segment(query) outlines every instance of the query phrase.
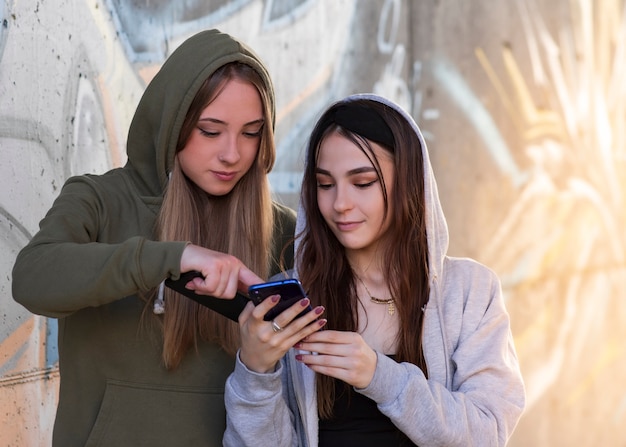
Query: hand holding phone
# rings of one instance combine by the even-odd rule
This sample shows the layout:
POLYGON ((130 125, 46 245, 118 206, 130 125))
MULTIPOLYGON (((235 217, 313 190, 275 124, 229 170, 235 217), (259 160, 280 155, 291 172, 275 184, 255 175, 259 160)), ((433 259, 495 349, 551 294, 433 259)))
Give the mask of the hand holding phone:
POLYGON ((258 373, 267 373, 275 370, 276 365, 296 343, 322 327, 326 321, 318 319, 324 308, 319 307, 314 309, 307 303, 306 294, 299 281, 295 279, 288 279, 249 286, 249 297, 253 304, 262 306, 253 312, 249 305, 244 311, 244 315, 241 319, 241 346, 239 358, 247 368, 258 373), (268 297, 279 294, 280 298, 278 302, 264 302, 268 297), (270 343, 267 337, 272 337, 270 343), (268 321, 272 322, 271 329, 268 321), (284 312, 284 316, 279 315, 284 312))
MULTIPOLYGON (((294 304, 307 296, 299 280, 293 279, 288 279, 258 284, 249 287, 249 299, 256 305, 260 304, 266 298, 273 295, 280 295, 280 300, 264 317, 264 321, 271 321, 275 318, 282 312, 294 304)), ((310 305, 295 318, 301 317, 313 309, 310 305)))

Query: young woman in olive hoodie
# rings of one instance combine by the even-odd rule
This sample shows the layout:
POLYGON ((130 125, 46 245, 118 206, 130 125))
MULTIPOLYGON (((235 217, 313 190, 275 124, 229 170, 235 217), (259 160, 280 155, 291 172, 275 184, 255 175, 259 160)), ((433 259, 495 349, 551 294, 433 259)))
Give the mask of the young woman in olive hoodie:
POLYGON ((236 323, 160 285, 167 279, 177 280, 184 271, 199 271, 204 279, 198 277, 186 285, 198 294, 227 299, 280 270, 278 260, 294 231, 296 214, 272 201, 267 176, 276 158, 273 137, 275 111, 273 87, 264 64, 248 47, 226 34, 211 30, 190 37, 171 54, 142 96, 128 133, 126 166, 98 175, 85 175, 69 179, 30 243, 19 253, 13 271, 13 297, 34 313, 59 319, 60 394, 53 436, 54 446, 165 446, 220 445, 225 425, 223 396, 225 379, 232 370, 239 337, 236 323))

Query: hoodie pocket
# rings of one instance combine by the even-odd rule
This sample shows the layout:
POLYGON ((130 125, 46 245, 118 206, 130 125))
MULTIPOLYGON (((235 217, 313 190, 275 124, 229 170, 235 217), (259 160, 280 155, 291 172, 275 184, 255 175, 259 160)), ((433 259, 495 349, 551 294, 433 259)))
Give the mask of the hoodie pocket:
POLYGON ((109 380, 107 384, 103 400, 98 415, 85 447, 124 446, 221 446, 225 424, 224 389, 217 389, 178 387, 166 387, 148 384, 129 383, 109 380))

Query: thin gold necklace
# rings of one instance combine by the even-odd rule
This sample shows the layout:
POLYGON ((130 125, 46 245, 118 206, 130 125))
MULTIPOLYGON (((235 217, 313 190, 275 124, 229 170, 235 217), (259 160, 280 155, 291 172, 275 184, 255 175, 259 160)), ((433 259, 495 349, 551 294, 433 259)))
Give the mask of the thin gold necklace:
POLYGON ((372 302, 378 304, 383 304, 388 306, 387 310, 389 315, 393 316, 395 312, 394 298, 385 299, 381 299, 373 296, 369 290, 365 283, 360 277, 361 276, 356 275, 356 276, 364 287, 372 302))

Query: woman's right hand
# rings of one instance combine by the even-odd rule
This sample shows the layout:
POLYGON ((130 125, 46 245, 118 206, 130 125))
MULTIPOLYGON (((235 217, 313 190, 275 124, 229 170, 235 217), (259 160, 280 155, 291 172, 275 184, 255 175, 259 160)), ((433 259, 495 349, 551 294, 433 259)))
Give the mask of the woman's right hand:
POLYGON ((241 339, 240 360, 245 364, 247 368, 258 373, 266 373, 274 371, 277 363, 287 352, 291 348, 306 337, 322 328, 326 323, 326 319, 318 319, 324 311, 323 306, 318 306, 301 317, 296 318, 310 303, 308 297, 297 302, 277 316, 273 321, 264 321, 264 315, 279 302, 280 297, 276 294, 267 298, 256 307, 252 302, 248 303, 239 317, 239 322, 241 333, 241 339))
POLYGON ((201 273, 203 277, 196 277, 185 286, 199 295, 208 295, 218 298, 224 298, 229 299, 234 297, 237 291, 247 294, 249 286, 263 282, 261 278, 245 266, 239 259, 234 256, 205 248, 196 245, 190 244, 185 247, 181 259, 181 272, 196 271, 201 273))

